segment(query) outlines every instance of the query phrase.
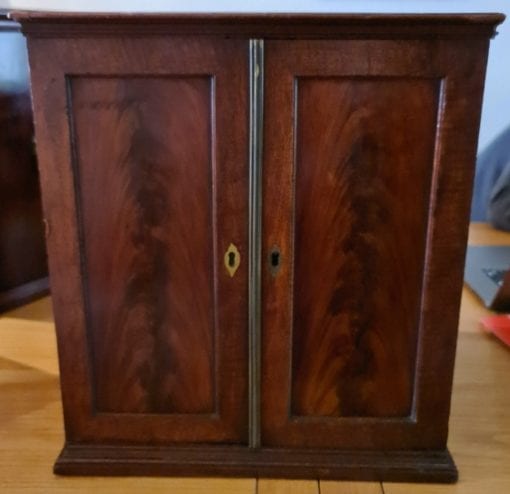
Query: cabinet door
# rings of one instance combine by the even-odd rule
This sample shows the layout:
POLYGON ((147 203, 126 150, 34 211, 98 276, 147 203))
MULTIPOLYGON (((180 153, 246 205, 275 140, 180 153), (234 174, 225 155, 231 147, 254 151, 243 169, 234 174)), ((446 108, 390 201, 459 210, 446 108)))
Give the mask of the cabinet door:
POLYGON ((41 160, 45 211, 49 225, 49 245, 67 434, 69 441, 187 442, 245 442, 247 435, 247 147, 247 42, 217 39, 169 37, 117 37, 66 40, 35 39, 31 48, 38 141, 41 160))
POLYGON ((478 108, 482 86, 486 42, 376 41, 315 41, 272 41, 266 42, 263 222, 264 251, 262 333, 262 444, 271 446, 365 448, 445 448, 472 169, 478 127, 478 108))

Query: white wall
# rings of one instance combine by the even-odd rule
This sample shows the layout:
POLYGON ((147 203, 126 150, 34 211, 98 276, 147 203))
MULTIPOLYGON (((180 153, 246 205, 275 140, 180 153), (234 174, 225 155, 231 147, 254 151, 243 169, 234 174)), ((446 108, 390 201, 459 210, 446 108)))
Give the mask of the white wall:
POLYGON ((12 32, 0 32, 0 91, 5 92, 15 92, 26 88, 28 76, 26 56, 26 51, 24 39, 18 33, 12 32))
POLYGON ((8 8, 44 10, 93 11, 127 11, 140 12, 144 11, 161 12, 308 12, 486 12, 502 12, 509 16, 507 22, 500 27, 498 37, 492 42, 489 60, 479 143, 480 149, 484 146, 508 125, 510 125, 510 0, 243 0, 79 0, 0 0, 0 7, 8 8))

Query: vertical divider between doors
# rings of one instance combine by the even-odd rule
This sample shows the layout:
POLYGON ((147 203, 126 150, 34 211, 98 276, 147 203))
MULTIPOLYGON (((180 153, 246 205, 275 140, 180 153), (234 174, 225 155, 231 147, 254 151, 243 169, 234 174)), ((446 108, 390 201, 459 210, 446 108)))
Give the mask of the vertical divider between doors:
POLYGON ((264 41, 260 39, 250 39, 249 46, 249 87, 250 97, 249 120, 249 325, 249 446, 253 448, 259 447, 261 442, 260 425, 260 403, 261 397, 260 387, 261 365, 261 275, 262 185, 263 120, 263 95, 264 41))

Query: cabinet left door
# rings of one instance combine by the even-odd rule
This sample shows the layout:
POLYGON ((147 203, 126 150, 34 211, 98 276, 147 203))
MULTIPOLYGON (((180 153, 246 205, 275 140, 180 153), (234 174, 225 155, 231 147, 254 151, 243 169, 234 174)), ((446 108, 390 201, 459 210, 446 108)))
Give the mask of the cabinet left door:
POLYGON ((29 37, 36 129, 59 352, 66 433, 68 443, 245 443, 247 439, 247 237, 248 75, 246 41, 204 37, 156 36, 93 36, 86 33, 77 37, 29 37))

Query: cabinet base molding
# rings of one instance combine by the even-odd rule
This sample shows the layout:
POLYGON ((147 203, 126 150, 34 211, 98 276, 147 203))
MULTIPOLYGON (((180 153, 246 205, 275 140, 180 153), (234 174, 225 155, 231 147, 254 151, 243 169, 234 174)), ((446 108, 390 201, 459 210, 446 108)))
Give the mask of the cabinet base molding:
POLYGON ((221 476, 291 478, 311 478, 371 481, 430 482, 453 483, 458 479, 457 470, 448 450, 396 451, 342 451, 271 449, 253 449, 234 447, 183 447, 66 445, 53 467, 56 474, 69 475, 166 476, 221 476))

